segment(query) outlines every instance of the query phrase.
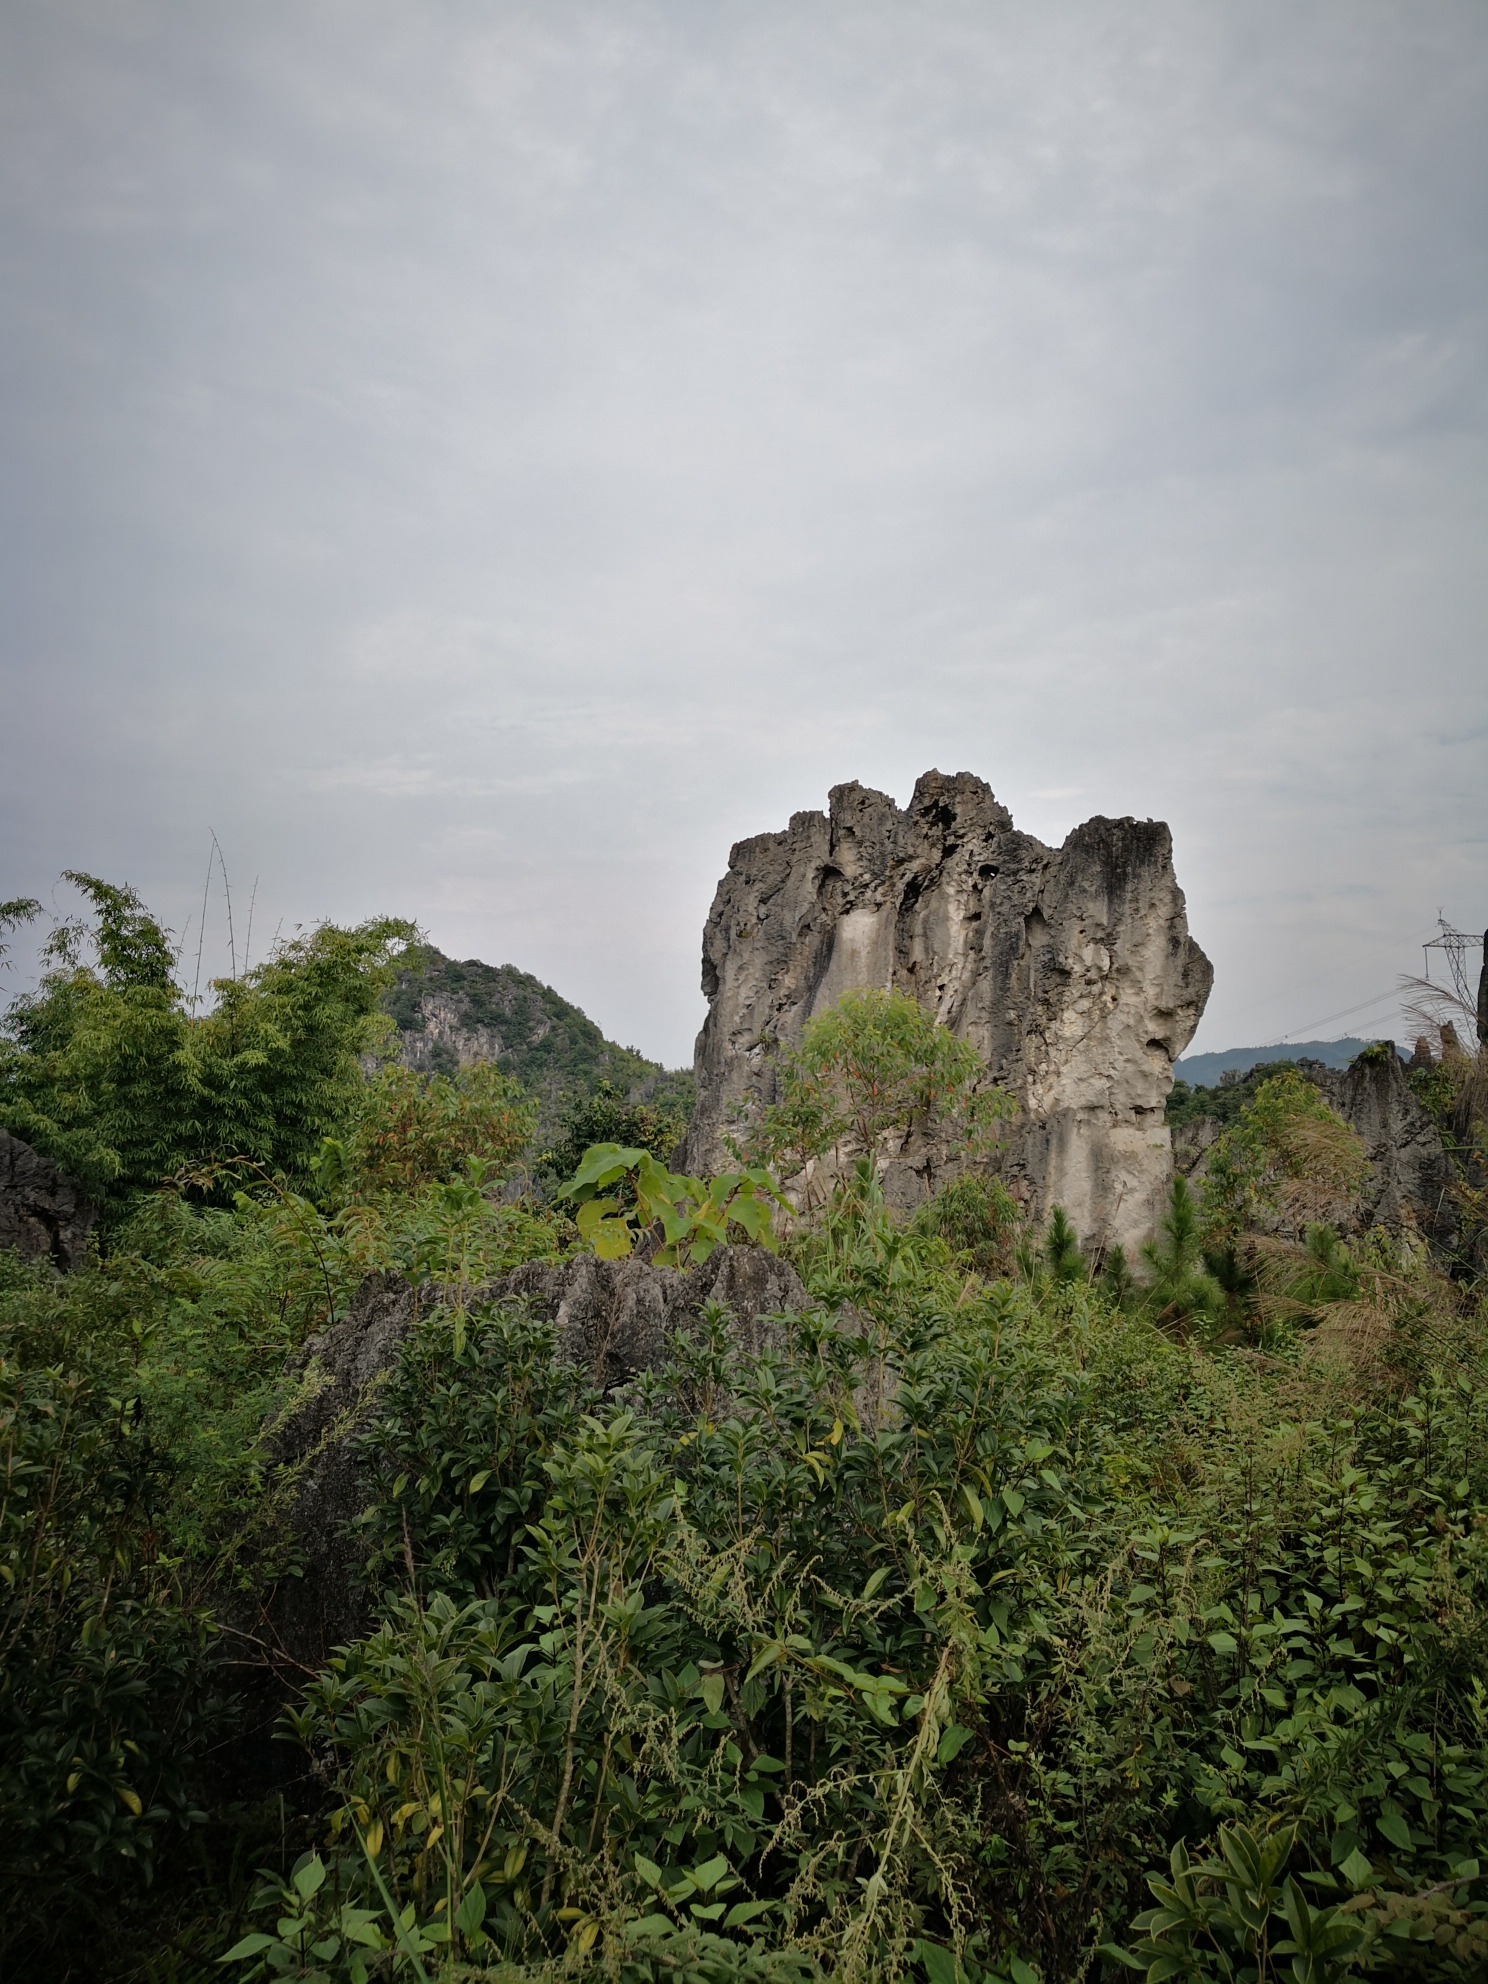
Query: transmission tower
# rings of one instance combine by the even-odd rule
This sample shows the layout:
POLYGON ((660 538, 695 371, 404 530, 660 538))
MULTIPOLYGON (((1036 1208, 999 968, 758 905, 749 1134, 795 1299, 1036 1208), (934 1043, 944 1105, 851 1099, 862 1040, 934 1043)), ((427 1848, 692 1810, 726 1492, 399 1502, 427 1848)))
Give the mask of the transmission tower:
POLYGON ((1439 910, 1438 917, 1439 935, 1423 944, 1426 978, 1431 981, 1431 955, 1433 951, 1440 952, 1456 997, 1470 1010, 1476 1005, 1476 987, 1469 989, 1467 951, 1477 945, 1478 939, 1458 930, 1448 922, 1439 910))

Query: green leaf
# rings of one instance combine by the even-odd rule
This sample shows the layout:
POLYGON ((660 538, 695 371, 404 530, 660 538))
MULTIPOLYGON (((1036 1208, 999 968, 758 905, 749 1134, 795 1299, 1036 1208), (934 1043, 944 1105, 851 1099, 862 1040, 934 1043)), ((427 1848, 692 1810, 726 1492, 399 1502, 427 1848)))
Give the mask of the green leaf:
POLYGON ((308 1900, 320 1889, 326 1878, 325 1866, 317 1854, 312 1856, 306 1863, 297 1867, 292 1876, 293 1885, 303 1899, 308 1900))
POLYGON ((631 1921, 625 1925, 624 1934, 630 1939, 668 1937, 676 1933, 676 1926, 668 1916, 656 1912, 631 1921))
POLYGON ((1367 1886, 1373 1878, 1373 1869, 1371 1863, 1356 1846, 1343 1862, 1339 1870, 1342 1877, 1352 1889, 1358 1890, 1367 1886))
POLYGON ((712 1889, 730 1870, 728 1861, 723 1855, 719 1855, 697 1866, 692 1870, 691 1877, 698 1889, 705 1893, 712 1889))
POLYGON ((766 1644, 756 1656, 745 1677, 746 1682, 755 1678, 757 1674, 783 1658, 784 1649, 780 1642, 773 1641, 766 1644))
POLYGON ((554 1195, 559 1199, 593 1192, 617 1180, 627 1172, 642 1167, 650 1157, 651 1153, 610 1143, 592 1146, 587 1150, 576 1174, 554 1195))
POLYGON ((1377 1821, 1377 1830, 1388 1840, 1398 1847, 1407 1850, 1413 1846, 1411 1829, 1401 1814, 1389 1813, 1382 1813, 1377 1821))
POLYGON ((455 1912, 454 1920, 457 1927, 467 1938, 480 1930, 487 1911, 487 1896, 483 1886, 478 1881, 467 1890, 455 1912))
POLYGON ((1015 1519, 1021 1514, 1025 1505, 1025 1496, 1016 1488, 1006 1487, 1001 1490, 1001 1500, 1009 1515, 1015 1519))
POLYGON ((941 1765, 948 1764, 973 1737, 974 1732, 962 1725, 952 1724, 943 1732, 937 1751, 937 1763, 941 1765))
POLYGON ((725 1681, 722 1673, 710 1673, 703 1677, 699 1686, 699 1693, 707 1710, 711 1713, 717 1713, 721 1708, 725 1693, 725 1681))
POLYGON ((229 1951, 217 1959, 220 1964, 243 1960, 260 1954, 265 1950, 276 1945, 278 1939, 263 1932, 253 1932, 244 1938, 229 1951))
POLYGON ((738 1927, 756 1918, 777 1906, 774 1900, 747 1901, 734 1904, 729 1910, 723 1924, 726 1929, 738 1927))
POLYGON ((485 1469, 474 1475, 467 1484, 467 1493, 472 1494, 478 1493, 490 1478, 491 1470, 485 1469))
POLYGON ((916 1939, 912 1946, 912 1956, 922 1964, 929 1984, 959 1984, 957 1963, 951 1952, 943 1947, 922 1939, 916 1939))
POLYGON ((637 1852, 634 1856, 635 1870, 646 1883, 657 1890, 663 1886, 663 1876, 661 1870, 655 1863, 637 1852))

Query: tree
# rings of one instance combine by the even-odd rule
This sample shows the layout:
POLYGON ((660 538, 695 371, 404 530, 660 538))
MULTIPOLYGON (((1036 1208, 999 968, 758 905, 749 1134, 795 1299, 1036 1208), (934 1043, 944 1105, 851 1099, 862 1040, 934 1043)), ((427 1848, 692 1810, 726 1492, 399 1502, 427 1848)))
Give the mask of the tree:
POLYGON ((1051 1281, 1058 1286, 1088 1280, 1089 1268, 1082 1252, 1078 1236, 1064 1208, 1056 1205, 1053 1209, 1044 1236, 1042 1252, 1043 1265, 1051 1281))
POLYGON ((1210 1242, 1221 1245, 1266 1218, 1302 1231, 1308 1223, 1324 1219, 1360 1185, 1368 1169, 1362 1141, 1293 1067, 1286 1067, 1260 1085, 1236 1121, 1211 1148, 1204 1193, 1205 1224, 1210 1242))
POLYGON ((277 946, 266 961, 241 977, 214 981, 215 1007, 198 1017, 174 977, 175 957, 168 934, 133 891, 72 870, 66 875, 90 904, 91 916, 59 923, 44 948, 48 969, 38 990, 13 1002, 0 1031, 0 1124, 51 1157, 92 1193, 113 1207, 179 1171, 239 1156, 287 1179, 305 1178, 324 1138, 346 1123, 362 1090, 360 1055, 368 1048, 378 994, 400 950, 416 935, 410 922, 380 918, 349 930, 327 925, 277 946))
POLYGON ((572 1104, 559 1125, 553 1149, 542 1160, 564 1181, 577 1171, 587 1150, 602 1143, 645 1150, 664 1165, 669 1163, 687 1127, 684 1118, 650 1103, 628 1101, 623 1090, 603 1077, 591 1092, 572 1104))
POLYGON ((977 1152, 991 1141, 996 1121, 1011 1114, 1016 1105, 991 1082, 977 1052, 905 992, 872 988, 850 992, 806 1024, 800 1046, 778 1056, 778 1099, 765 1110, 750 1147, 752 1156, 798 1174, 831 1151, 839 1171, 844 1155, 862 1152, 878 1158, 886 1140, 897 1135, 901 1149, 915 1130, 977 1152))
POLYGON ((1159 1237, 1142 1245, 1142 1256, 1151 1273, 1145 1301, 1158 1322, 1185 1323, 1197 1316, 1214 1316, 1221 1311, 1225 1297, 1204 1263, 1199 1209, 1186 1178, 1180 1173, 1173 1180, 1167 1209, 1159 1223, 1159 1237))

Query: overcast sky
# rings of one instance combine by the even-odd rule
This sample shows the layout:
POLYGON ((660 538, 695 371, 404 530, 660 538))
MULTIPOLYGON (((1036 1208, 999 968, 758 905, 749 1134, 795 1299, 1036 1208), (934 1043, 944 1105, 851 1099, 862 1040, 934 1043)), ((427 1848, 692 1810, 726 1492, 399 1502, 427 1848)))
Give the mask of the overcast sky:
MULTIPOLYGON (((224 848, 239 926, 256 876, 255 949, 299 920, 409 914, 447 951, 535 971, 622 1039, 672 1064, 691 1059, 701 927, 733 839, 777 827, 854 776, 906 800, 920 771, 971 769, 1047 841, 1095 812, 1169 820, 1193 929, 1218 971, 1198 1049, 1389 1028, 1389 991, 1436 921, 1488 924, 1488 421, 1488 10, 1480 0, 1257 0, 674 4, 258 0, 250 7, 0 0, 0 892, 44 896, 68 865, 134 883, 194 952, 211 830, 224 848)), ((206 929, 209 964, 226 964, 220 888, 206 929)))

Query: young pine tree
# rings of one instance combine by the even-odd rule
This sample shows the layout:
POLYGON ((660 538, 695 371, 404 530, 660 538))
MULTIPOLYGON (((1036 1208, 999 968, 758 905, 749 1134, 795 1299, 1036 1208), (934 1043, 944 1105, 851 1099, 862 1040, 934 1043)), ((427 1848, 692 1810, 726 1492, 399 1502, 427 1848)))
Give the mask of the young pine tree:
POLYGON ((1146 1295, 1146 1306, 1157 1322, 1187 1324, 1197 1317, 1214 1318, 1224 1309, 1223 1293, 1204 1263, 1199 1209, 1186 1178, 1179 1174, 1172 1183, 1168 1207, 1159 1225, 1159 1237, 1143 1245, 1142 1256, 1151 1273, 1146 1295))

